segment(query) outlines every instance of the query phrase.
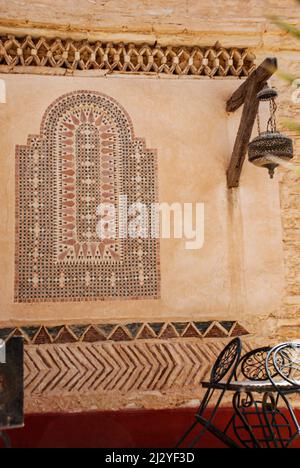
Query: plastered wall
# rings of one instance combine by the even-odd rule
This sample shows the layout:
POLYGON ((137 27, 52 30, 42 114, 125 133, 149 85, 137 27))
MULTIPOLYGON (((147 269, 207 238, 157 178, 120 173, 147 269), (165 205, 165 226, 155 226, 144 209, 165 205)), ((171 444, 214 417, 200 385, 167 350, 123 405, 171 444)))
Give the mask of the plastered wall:
POLYGON ((236 81, 219 81, 203 80, 195 82, 134 78, 93 79, 3 76, 6 83, 7 103, 1 107, 2 143, 2 216, 6 221, 2 226, 2 285, 1 322, 54 322, 62 318, 62 305, 50 303, 13 304, 14 270, 15 181, 15 144, 26 144, 28 135, 38 134, 43 113, 54 100, 67 92, 83 89, 100 91, 119 101, 132 118, 135 135, 145 138, 147 147, 158 149, 159 201, 169 203, 192 203, 195 211, 197 202, 205 204, 204 246, 199 250, 186 250, 186 238, 160 240, 161 262, 161 300, 123 301, 63 304, 63 317, 64 321, 119 319, 175 319, 198 318, 239 319, 250 324, 254 316, 266 316, 278 310, 282 289, 282 248, 278 188, 277 181, 269 180, 266 173, 246 165, 239 192, 229 193, 226 186, 226 169, 233 145, 239 116, 228 117, 225 111, 225 102, 237 85, 236 81), (275 291, 265 288, 265 284, 276 284, 275 291), (17 114, 14 105, 19 102, 17 114))
MULTIPOLYGON (((226 172, 241 113, 229 117, 225 111, 225 102, 241 82, 234 79, 177 79, 157 77, 57 77, 19 76, 4 74, 8 101, 0 106, 1 132, 1 210, 4 221, 1 225, 1 317, 2 335, 22 334, 26 341, 26 411, 68 411, 101 408, 172 407, 195 403, 199 395, 198 381, 208 374, 212 362, 231 336, 244 336, 244 348, 299 336, 299 237, 298 233, 299 179, 294 171, 278 170, 275 180, 270 181, 266 172, 245 163, 239 189, 228 192, 226 185, 226 172), (15 144, 26 144, 28 134, 38 134, 41 118, 47 107, 62 94, 80 89, 89 89, 102 92, 116 99, 130 115, 136 135, 145 139, 147 147, 158 150, 159 201, 205 202, 205 243, 200 251, 185 251, 183 240, 161 240, 161 298, 156 300, 72 303, 13 304, 14 272, 14 192, 15 144)), ((299 42, 277 28, 265 16, 268 12, 282 15, 297 23, 298 9, 295 2, 195 2, 152 2, 136 9, 133 4, 79 2, 76 9, 67 2, 45 2, 11 5, 1 1, 0 32, 77 38, 82 39, 144 42, 177 45, 212 45, 218 40, 225 46, 248 46, 256 56, 258 65, 267 55, 277 55, 281 69, 291 71, 296 77, 299 69, 299 42)), ((280 89, 279 121, 285 118, 297 119, 300 107, 293 102, 291 88, 276 76, 271 82, 280 89)), ((291 132, 295 142, 295 165, 299 162, 299 136, 291 132)))
MULTIPOLYGON (((133 405, 154 406, 173 405, 190 399, 197 390, 195 381, 205 374, 229 336, 248 335, 258 340, 273 333, 274 322, 266 318, 278 314, 283 292, 283 256, 278 181, 268 179, 267 173, 245 164, 240 189, 229 192, 226 185, 226 170, 233 146, 240 115, 227 116, 224 105, 239 83, 235 80, 167 80, 137 77, 93 78, 76 78, 2 75, 6 85, 6 104, 1 107, 2 138, 1 207, 4 222, 1 227, 1 324, 6 333, 22 334, 27 342, 27 410, 34 411, 68 408, 77 410, 91 407, 123 407, 133 400, 133 405), (185 239, 160 239, 160 256, 161 298, 149 300, 50 301, 14 302, 15 264, 15 146, 26 144, 28 135, 37 135, 44 112, 53 101, 63 95, 81 89, 101 92, 120 103, 131 118, 135 135, 145 139, 146 147, 157 149, 159 201, 169 203, 205 203, 204 246, 199 250, 186 250, 185 239), (99 389, 97 384, 83 399, 80 382, 88 386, 86 367, 97 370, 100 380, 110 379, 111 368, 106 359, 116 359, 117 354, 116 373, 122 372, 124 378, 107 387, 107 382, 99 389), (66 362, 74 355, 76 360, 76 385, 53 385, 49 364, 64 374, 66 362), (150 364, 152 376, 151 382, 136 380, 132 367, 146 371, 150 364), (170 366, 169 378, 160 382, 160 376, 165 365, 170 366), (182 372, 186 372, 193 368, 192 379, 188 381, 182 372), (164 365, 165 353, 173 355, 173 360, 164 365), (137 355, 132 364, 127 352, 137 355), (37 357, 37 353, 42 353, 36 374, 37 357), (160 391, 166 394, 166 400, 159 399, 160 391), (194 369, 198 352, 202 357, 194 369), (85 355, 93 349, 93 357, 85 355), (60 392, 59 408, 56 396, 60 392)), ((25 171, 20 177, 30 177, 25 171)))

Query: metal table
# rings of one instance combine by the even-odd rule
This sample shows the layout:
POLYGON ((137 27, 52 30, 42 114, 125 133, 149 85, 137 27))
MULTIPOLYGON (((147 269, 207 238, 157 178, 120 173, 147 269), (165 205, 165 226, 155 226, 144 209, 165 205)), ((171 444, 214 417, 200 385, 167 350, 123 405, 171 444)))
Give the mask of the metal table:
MULTIPOLYGON (((296 438, 300 437, 298 426, 295 421, 296 431, 293 431, 291 423, 286 415, 279 407, 280 396, 284 395, 288 395, 300 393, 299 389, 296 389, 294 385, 284 380, 276 382, 276 387, 269 381, 257 381, 245 380, 243 381, 233 381, 229 383, 217 383, 212 386, 217 390, 225 390, 233 393, 232 404, 234 411, 233 415, 223 432, 225 438, 221 438, 226 444, 226 439, 230 442, 228 434, 229 429, 233 429, 234 433, 242 447, 251 448, 287 448, 296 438)), ((211 382, 203 382, 202 387, 206 389, 211 387, 211 382)), ((295 416, 293 412, 291 414, 291 408, 289 404, 287 408, 293 420, 295 416)), ((231 448, 236 441, 232 441, 231 448)))

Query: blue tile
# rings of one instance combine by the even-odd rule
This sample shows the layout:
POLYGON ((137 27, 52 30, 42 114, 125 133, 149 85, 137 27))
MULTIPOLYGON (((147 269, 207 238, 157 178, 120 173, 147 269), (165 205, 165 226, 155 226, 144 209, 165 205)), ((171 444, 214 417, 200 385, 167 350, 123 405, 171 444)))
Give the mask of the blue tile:
POLYGON ((130 331, 130 332, 133 338, 135 338, 137 334, 143 325, 143 323, 131 323, 124 326, 130 331))
POLYGON ((5 329, 0 329, 0 339, 5 340, 6 340, 6 338, 16 329, 14 328, 3 328, 5 329))
POLYGON ((172 322, 172 324, 178 333, 180 336, 186 328, 190 322, 172 322))
POLYGON ((207 331, 211 324, 213 322, 211 321, 207 322, 193 322, 196 327, 201 333, 202 334, 203 334, 207 331))
POLYGON ((68 328, 76 335, 79 340, 86 331, 89 327, 89 325, 68 325, 68 328))
POLYGON ((153 322, 155 323, 150 323, 148 324, 151 328, 156 334, 156 335, 160 335, 159 334, 161 330, 165 324, 164 322, 158 322, 160 323, 153 322))
POLYGON ((234 321, 223 321, 219 322, 221 325, 223 327, 229 332, 233 326, 236 322, 234 321))

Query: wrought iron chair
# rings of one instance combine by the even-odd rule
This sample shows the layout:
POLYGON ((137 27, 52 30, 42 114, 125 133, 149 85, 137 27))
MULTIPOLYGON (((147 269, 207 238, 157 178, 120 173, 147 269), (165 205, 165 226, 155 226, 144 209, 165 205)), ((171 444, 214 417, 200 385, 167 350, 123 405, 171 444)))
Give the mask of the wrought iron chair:
POLYGON ((232 382, 231 388, 236 390, 233 399, 233 405, 235 413, 230 422, 232 424, 234 432, 241 445, 247 448, 270 448, 274 447, 279 448, 283 446, 284 439, 291 436, 291 431, 288 419, 285 415, 278 407, 277 397, 274 397, 274 391, 269 376, 276 379, 278 372, 273 363, 273 353, 271 347, 263 347, 251 351, 242 358, 238 370, 238 374, 247 380, 232 382), (269 373, 266 368, 266 362, 268 362, 269 373), (268 395, 268 399, 266 399, 266 391, 268 395), (261 397, 257 397, 260 393, 261 397))
POLYGON ((188 437, 199 424, 202 428, 189 445, 190 449, 197 444, 207 431, 211 433, 230 447, 235 448, 240 448, 226 433, 226 431, 222 431, 216 427, 213 423, 219 407, 230 384, 236 373, 236 370, 240 360, 242 346, 240 338, 236 338, 228 344, 219 356, 216 361, 211 372, 210 381, 206 383, 202 383, 202 386, 207 389, 203 399, 195 415, 195 421, 184 434, 176 445, 176 448, 181 447, 188 437), (221 392, 208 418, 205 417, 205 412, 216 391, 221 392), (222 380, 226 378, 225 382, 222 380))
POLYGON ((288 398, 290 394, 300 393, 300 342, 288 342, 275 346, 268 354, 266 362, 266 372, 277 394, 277 398, 275 400, 271 393, 266 393, 264 397, 264 406, 269 405, 272 411, 276 411, 281 400, 285 403, 292 423, 290 430, 284 437, 280 437, 280 426, 273 421, 269 422, 273 429, 273 443, 277 446, 279 442, 281 447, 288 448, 296 439, 300 438, 300 426, 297 418, 288 398), (273 373, 272 369, 276 369, 276 374, 273 373))
POLYGON ((252 350, 243 356, 238 367, 243 377, 248 380, 252 382, 262 382, 268 380, 268 377, 265 364, 268 354, 271 349, 270 347, 263 347, 252 350))

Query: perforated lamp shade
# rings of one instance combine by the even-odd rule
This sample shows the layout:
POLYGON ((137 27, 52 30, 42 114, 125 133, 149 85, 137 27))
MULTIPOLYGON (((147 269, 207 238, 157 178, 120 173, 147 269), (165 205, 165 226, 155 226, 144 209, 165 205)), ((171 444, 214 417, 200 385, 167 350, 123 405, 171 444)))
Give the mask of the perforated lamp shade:
POLYGON ((267 168, 272 179, 273 177, 275 168, 280 164, 275 162, 269 157, 275 156, 283 161, 288 161, 293 158, 293 143, 292 139, 279 132, 267 132, 262 133, 250 142, 248 150, 248 157, 250 162, 257 166, 267 168))
POLYGON ((291 138, 277 131, 275 115, 277 108, 275 101, 278 95, 276 90, 266 85, 263 90, 258 93, 257 98, 260 102, 267 101, 270 103, 270 117, 268 121, 266 131, 262 132, 260 126, 259 109, 257 117, 259 136, 255 138, 249 143, 248 150, 248 157, 250 162, 259 167, 267 168, 271 178, 273 178, 275 169, 281 162, 277 160, 288 161, 293 158, 293 142, 291 138))

